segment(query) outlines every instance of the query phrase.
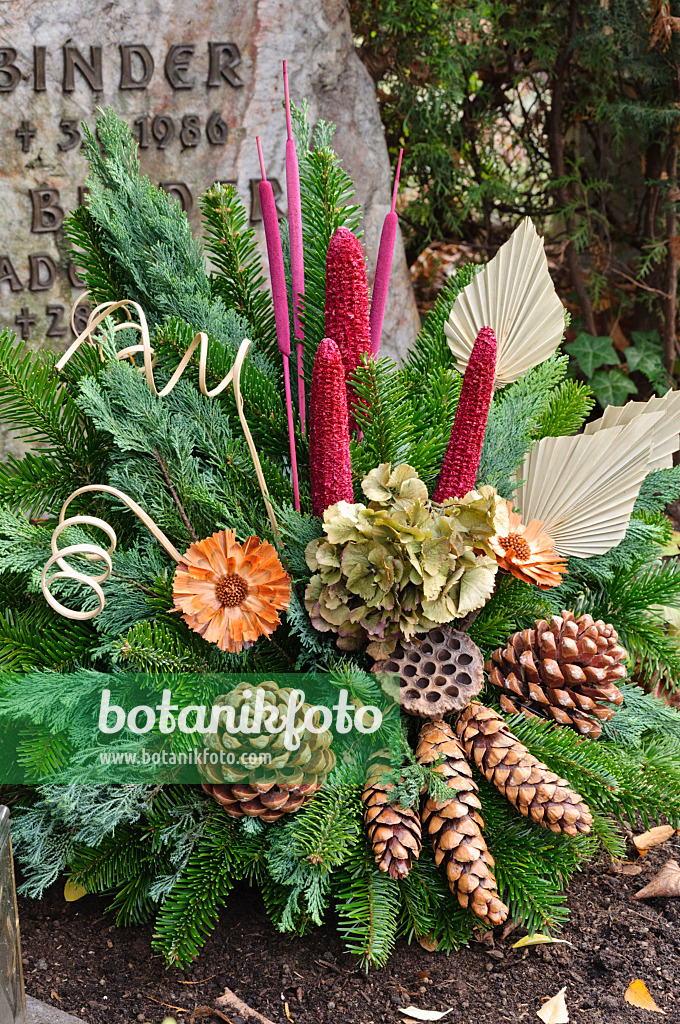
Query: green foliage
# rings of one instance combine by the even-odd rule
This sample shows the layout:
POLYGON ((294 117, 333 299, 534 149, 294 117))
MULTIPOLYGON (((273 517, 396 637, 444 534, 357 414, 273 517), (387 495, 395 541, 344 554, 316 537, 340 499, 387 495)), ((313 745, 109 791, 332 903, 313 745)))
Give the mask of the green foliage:
POLYGON ((156 921, 153 945, 157 951, 162 952, 168 963, 184 966, 197 955, 201 947, 214 928, 218 915, 241 872, 242 860, 238 857, 241 852, 234 842, 235 826, 223 819, 207 825, 197 846, 190 856, 182 878, 165 901, 156 921))
MULTIPOLYGON (((330 146, 334 127, 322 121, 316 125, 313 134, 312 148, 302 154, 299 167, 300 177, 305 273, 305 290, 303 319, 305 331, 305 378, 310 382, 316 348, 325 335, 325 266, 328 247, 331 237, 341 225, 356 232, 360 222, 360 209, 351 203, 354 193, 354 184, 341 166, 339 158, 330 146)), ((305 135, 300 122, 299 134, 305 135)))
POLYGON ((217 272, 211 279, 213 295, 221 298, 227 307, 235 310, 251 325, 253 336, 270 346, 276 345, 273 305, 270 292, 264 288, 265 282, 261 260, 254 239, 254 230, 248 227, 248 216, 234 186, 214 185, 201 198, 201 208, 206 228, 206 247, 217 272))
POLYGON ((607 336, 601 337, 594 337, 586 332, 581 332, 567 347, 568 354, 575 359, 587 378, 591 378, 597 368, 609 364, 618 364, 619 360, 613 346, 611 338, 607 336))
MULTIPOLYGON (((631 322, 646 333, 664 329, 664 345, 658 340, 655 359, 670 368, 672 336, 665 324, 668 283, 675 271, 668 224, 676 221, 678 96, 676 69, 680 60, 680 38, 665 19, 680 16, 678 0, 660 5, 631 0, 582 0, 558 5, 533 0, 518 6, 473 1, 463 5, 415 0, 408 4, 382 0, 369 4, 353 0, 349 7, 359 52, 374 80, 393 166, 404 147, 403 177, 410 184, 400 214, 412 258, 431 240, 460 240, 492 249, 508 236, 520 213, 542 221, 554 245, 551 258, 560 265, 560 282, 581 326, 593 336, 605 335, 615 324, 626 333, 631 322)), ((663 378, 653 370, 652 386, 659 387, 663 378)))
POLYGON ((591 388, 600 405, 605 408, 609 405, 623 405, 630 396, 637 393, 637 388, 634 382, 621 370, 616 367, 608 371, 598 371, 590 377, 589 382, 591 388))
POLYGON ((632 343, 625 351, 626 361, 630 372, 638 371, 643 374, 656 390, 659 395, 665 394, 671 385, 671 381, 664 366, 661 340, 657 331, 645 332, 633 331, 631 335, 632 343))
POLYGON ((26 461, 11 457, 0 471, 0 501, 13 508, 30 510, 39 515, 52 507, 78 485, 89 481, 91 473, 96 473, 105 458, 105 445, 69 394, 65 392, 54 369, 51 357, 36 355, 6 330, 0 333, 0 416, 16 438, 41 445, 40 453, 33 453, 26 461))
POLYGON ((564 380, 549 395, 543 411, 538 422, 536 435, 539 440, 544 437, 570 435, 578 432, 595 404, 589 386, 577 380, 564 380))
POLYGON ((366 967, 383 967, 394 948, 397 935, 400 896, 398 883, 379 871, 373 862, 371 854, 361 844, 356 847, 339 873, 336 885, 336 903, 339 929, 345 940, 348 950, 357 956, 366 967))

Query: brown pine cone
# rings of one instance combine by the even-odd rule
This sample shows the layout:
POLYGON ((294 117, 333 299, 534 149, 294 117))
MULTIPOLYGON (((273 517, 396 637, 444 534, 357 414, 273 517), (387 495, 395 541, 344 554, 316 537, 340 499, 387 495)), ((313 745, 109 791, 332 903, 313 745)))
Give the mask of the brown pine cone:
POLYGON ((503 691, 501 706, 508 713, 521 711, 528 717, 548 718, 595 738, 602 733, 601 721, 610 721, 614 711, 601 702, 620 704, 624 698, 614 683, 626 677, 627 671, 622 663, 628 654, 618 643, 618 635, 612 626, 587 614, 575 619, 571 612, 564 610, 560 616, 553 616, 550 621, 536 620, 535 628, 512 634, 505 648, 495 650, 486 665, 491 681, 503 691))
POLYGON ((420 764, 428 764, 444 758, 433 770, 441 775, 455 795, 441 803, 430 797, 425 800, 421 813, 422 824, 432 840, 436 864, 444 864, 451 891, 456 894, 461 906, 470 909, 489 926, 494 927, 507 919, 508 909, 498 897, 496 880, 493 872, 494 862, 481 833, 484 823, 479 812, 481 804, 477 795, 478 789, 463 750, 450 725, 444 721, 424 723, 419 734, 416 757, 420 764))
POLYGON ((582 797, 571 789, 568 782, 558 776, 529 752, 527 748, 510 732, 500 715, 474 700, 457 718, 456 731, 468 758, 474 758, 475 763, 487 780, 493 783, 521 813, 554 832, 573 836, 590 831, 593 820, 590 812, 582 797))
MULTIPOLYGON (((205 739, 207 755, 198 767, 205 781, 203 788, 232 817, 256 816, 267 822, 274 822, 286 814, 294 813, 307 803, 322 786, 335 764, 335 756, 331 748, 332 733, 314 733, 306 729, 301 734, 299 747, 295 750, 286 750, 280 735, 263 732, 234 734, 226 727, 230 717, 226 713, 226 720, 220 715, 217 732, 208 734, 205 739)), ((232 711, 235 721, 242 721, 244 712, 254 713, 259 692, 263 700, 263 712, 268 715, 276 711, 282 716, 286 715, 290 690, 279 688, 274 681, 266 681, 254 686, 244 681, 227 694, 218 696, 214 702, 227 712, 232 711)), ((298 729, 303 724, 309 705, 304 703, 296 714, 295 725, 298 729)))
POLYGON ((323 781, 317 780, 290 787, 271 783, 213 784, 202 783, 202 788, 209 795, 232 817, 241 818, 245 816, 258 817, 267 822, 273 822, 287 814, 296 812, 311 800, 323 785, 323 781))
POLYGON ((393 783, 383 783, 382 776, 389 772, 389 752, 378 752, 371 760, 362 798, 364 809, 364 820, 376 861, 381 871, 388 873, 392 879, 399 880, 408 876, 413 860, 418 860, 421 850, 421 826, 419 817, 413 808, 403 808, 399 802, 391 799, 394 788, 393 783))

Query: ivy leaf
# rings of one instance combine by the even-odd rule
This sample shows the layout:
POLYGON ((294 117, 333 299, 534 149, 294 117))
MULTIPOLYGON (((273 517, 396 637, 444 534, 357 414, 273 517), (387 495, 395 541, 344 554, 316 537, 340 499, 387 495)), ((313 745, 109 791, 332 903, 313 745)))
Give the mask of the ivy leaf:
POLYGON ((573 342, 564 347, 566 351, 575 358, 578 364, 587 377, 591 378, 595 370, 599 367, 605 365, 619 364, 620 360, 613 346, 611 337, 607 336, 595 337, 585 332, 580 332, 573 342))
POLYGON ((625 352, 626 359, 630 372, 639 371, 646 377, 660 395, 664 394, 669 390, 670 382, 663 361, 661 340, 657 331, 649 332, 632 332, 633 344, 625 352))
POLYGON ((633 381, 620 369, 616 368, 608 371, 597 371, 588 382, 600 405, 604 408, 608 405, 624 405, 629 395, 637 394, 637 388, 633 381))

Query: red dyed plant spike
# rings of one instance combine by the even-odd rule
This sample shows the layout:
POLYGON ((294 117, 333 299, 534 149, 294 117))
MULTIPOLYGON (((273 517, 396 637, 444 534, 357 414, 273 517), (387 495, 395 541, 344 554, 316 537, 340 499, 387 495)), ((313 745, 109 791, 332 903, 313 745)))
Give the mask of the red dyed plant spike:
POLYGON ((325 509, 341 500, 353 503, 346 390, 343 362, 339 348, 333 340, 325 337, 318 347, 314 363, 309 408, 311 493, 312 510, 315 515, 322 516, 325 509))
MULTIPOLYGON (((336 343, 341 353, 346 381, 361 362, 363 354, 371 352, 368 287, 365 262, 360 242, 349 229, 340 226, 330 240, 326 263, 325 322, 326 335, 336 343)), ((356 400, 353 388, 348 385, 347 390, 350 430, 357 428, 351 412, 356 400)))
POLYGON ((496 336, 491 328, 483 327, 479 332, 468 361, 449 442, 434 497, 434 501, 441 502, 449 498, 459 498, 474 489, 493 390, 497 353, 496 336))

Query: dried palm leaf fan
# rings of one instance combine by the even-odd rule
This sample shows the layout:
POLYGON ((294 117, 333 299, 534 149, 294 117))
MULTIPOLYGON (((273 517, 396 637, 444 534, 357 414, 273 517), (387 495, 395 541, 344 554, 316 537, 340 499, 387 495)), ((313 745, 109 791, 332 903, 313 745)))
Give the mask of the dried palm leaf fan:
POLYGON ((680 406, 674 398, 658 411, 641 409, 639 414, 623 425, 600 428, 593 433, 566 437, 550 437, 542 439, 527 456, 517 476, 522 482, 514 498, 524 520, 538 519, 552 538, 559 554, 585 558, 605 553, 623 540, 643 480, 650 470, 672 465, 672 452, 677 451, 680 426, 680 406))
POLYGON ((564 331, 564 308, 556 293, 549 271, 542 241, 529 218, 525 218, 507 242, 456 299, 445 327, 448 342, 460 372, 464 373, 476 338, 483 327, 491 327, 496 335, 497 349, 495 384, 501 387, 518 379, 529 369, 547 359, 560 344, 564 331))
POLYGON ((680 391, 669 391, 665 396, 652 398, 646 402, 631 402, 624 406, 608 406, 605 410, 604 415, 596 420, 585 425, 584 434, 592 435, 604 429, 626 425, 641 416, 656 414, 653 431, 652 450, 646 472, 664 468, 671 468, 673 464, 673 454, 680 445, 680 391))

